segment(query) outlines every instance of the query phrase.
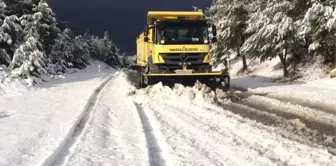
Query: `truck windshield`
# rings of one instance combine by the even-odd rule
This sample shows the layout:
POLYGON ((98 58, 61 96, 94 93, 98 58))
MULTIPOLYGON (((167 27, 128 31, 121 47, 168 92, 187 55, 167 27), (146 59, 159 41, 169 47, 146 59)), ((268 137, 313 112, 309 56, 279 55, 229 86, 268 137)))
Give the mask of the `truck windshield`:
POLYGON ((199 44, 208 43, 208 33, 206 24, 190 23, 174 22, 176 23, 162 23, 162 25, 158 26, 158 31, 157 38, 159 43, 162 44, 199 44))

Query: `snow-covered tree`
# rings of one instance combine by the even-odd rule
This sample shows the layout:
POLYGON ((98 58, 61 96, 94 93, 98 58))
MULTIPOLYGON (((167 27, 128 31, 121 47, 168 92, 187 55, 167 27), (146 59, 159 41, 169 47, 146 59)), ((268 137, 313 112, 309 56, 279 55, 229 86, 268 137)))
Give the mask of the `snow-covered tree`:
POLYGON ((59 33, 57 38, 56 38, 53 47, 52 45, 52 50, 49 57, 50 57, 49 65, 53 66, 53 68, 51 72, 56 72, 63 71, 66 69, 74 66, 73 62, 75 58, 73 54, 74 46, 74 44, 70 34, 71 32, 71 30, 70 29, 66 29, 61 33, 59 33))
POLYGON ((19 20, 17 16, 15 15, 6 16, 5 13, 7 7, 5 3, 4 2, 0 2, 0 47, 1 45, 0 62, 2 64, 9 65, 10 62, 13 56, 12 56, 16 48, 21 44, 22 32, 22 28, 20 24, 19 25, 19 20))
POLYGON ((265 3, 267 5, 260 5, 258 12, 251 13, 248 23, 248 27, 246 33, 252 34, 246 41, 243 45, 242 49, 245 53, 249 54, 253 54, 257 53, 256 55, 261 58, 262 61, 266 60, 271 59, 277 56, 279 57, 283 66, 284 76, 288 76, 287 63, 287 58, 293 49, 295 38, 296 27, 293 19, 286 14, 293 10, 294 6, 290 1, 284 0, 280 2, 278 1, 267 0, 265 3))
POLYGON ((33 8, 33 12, 36 14, 40 15, 39 22, 37 29, 38 32, 47 54, 51 51, 51 47, 54 41, 54 40, 60 32, 60 30, 57 26, 57 22, 55 17, 55 13, 52 10, 44 0, 41 0, 36 7, 33 8))
MULTIPOLYGON (((4 44, 2 43, 8 43, 9 39, 10 41, 10 36, 4 32, 2 27, 0 27, 0 64, 2 64, 10 62, 10 58, 3 46, 4 44)), ((2 25, 5 17, 5 12, 6 4, 0 0, 0 25, 2 25)))
POLYGON ((90 51, 92 56, 102 61, 103 61, 112 66, 119 66, 120 64, 120 62, 118 56, 120 55, 119 51, 120 51, 118 47, 112 41, 108 32, 105 32, 103 38, 100 38, 96 36, 91 36, 90 44, 91 48, 90 51))
POLYGON ((247 7, 247 0, 218 0, 210 7, 209 12, 211 14, 210 19, 213 23, 214 22, 219 32, 217 36, 219 40, 218 41, 217 46, 214 52, 214 57, 219 59, 231 50, 235 52, 238 57, 242 57, 243 69, 246 70, 247 68, 247 64, 245 55, 241 53, 241 48, 248 36, 245 32, 247 25, 248 16, 247 7))
POLYGON ((336 47, 336 6, 327 6, 319 2, 315 2, 309 9, 306 13, 302 21, 300 35, 304 38, 309 39, 309 51, 314 52, 321 55, 325 55, 329 61, 335 61, 336 47))
POLYGON ((19 17, 20 17, 25 14, 32 14, 32 12, 33 6, 37 4, 39 0, 3 0, 6 4, 10 10, 7 10, 6 14, 9 15, 15 15, 19 17))
POLYGON ((136 56, 134 55, 128 55, 127 53, 123 53, 123 54, 118 56, 119 58, 119 60, 122 66, 125 67, 130 67, 134 65, 135 65, 136 56))
POLYGON ((15 51, 13 59, 11 63, 11 67, 13 71, 12 73, 17 76, 20 76, 28 78, 32 76, 37 76, 41 74, 45 74, 46 72, 43 60, 45 56, 44 53, 39 50, 37 45, 38 41, 33 37, 29 37, 25 43, 24 43, 15 51))
POLYGON ((120 64, 118 57, 120 51, 110 38, 109 34, 106 32, 103 38, 96 37, 88 33, 76 36, 66 25, 62 23, 58 25, 55 15, 45 0, 0 0, 0 64, 9 65, 15 75, 25 77, 38 76, 46 72, 53 73, 63 72, 68 68, 85 68, 89 63, 89 59, 93 57, 103 61, 111 65, 120 64))
POLYGON ((78 37, 77 35, 75 39, 74 40, 74 51, 73 53, 75 57, 75 59, 74 63, 76 67, 81 69, 84 68, 89 64, 88 59, 90 59, 90 47, 88 43, 86 42, 84 37, 80 35, 78 37))
MULTIPOLYGON (((284 68, 284 75, 288 77, 287 65, 287 58, 290 57, 295 59, 299 59, 303 57, 308 53, 308 49, 316 53, 325 55, 330 58, 336 56, 329 56, 335 54, 335 27, 336 22, 335 15, 336 1, 330 0, 261 0, 252 1, 248 0, 239 1, 237 0, 215 0, 207 12, 207 19, 216 24, 218 31, 218 41, 213 48, 216 62, 224 59, 221 57, 229 55, 233 50, 237 55, 246 55, 259 57, 262 61, 271 59, 275 57, 279 57, 284 68)), ((243 56, 243 66, 246 68, 245 60, 243 56)))

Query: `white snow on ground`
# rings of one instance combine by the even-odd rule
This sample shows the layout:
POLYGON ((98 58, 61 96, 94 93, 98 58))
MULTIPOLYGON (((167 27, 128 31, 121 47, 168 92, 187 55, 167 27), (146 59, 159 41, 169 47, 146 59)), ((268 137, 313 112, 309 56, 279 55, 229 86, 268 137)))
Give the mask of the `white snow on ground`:
POLYGON ((176 165, 240 165, 244 166, 251 165, 318 165, 333 165, 336 161, 336 157, 328 153, 326 150, 313 147, 282 137, 277 131, 277 129, 241 117, 212 104, 214 96, 203 91, 198 91, 194 88, 185 88, 178 86, 173 90, 158 84, 144 90, 140 90, 133 96, 135 101, 142 104, 143 108, 148 115, 152 115, 159 125, 160 130, 171 148, 172 159, 176 165))
MULTIPOLYGON (((331 79, 328 73, 320 62, 322 61, 317 60, 312 65, 306 66, 298 66, 298 74, 302 76, 302 77, 294 81, 283 83, 273 81, 278 78, 282 77, 283 73, 281 64, 278 57, 261 63, 258 59, 252 59, 248 58, 249 74, 242 74, 238 72, 242 67, 241 58, 234 58, 230 65, 231 73, 231 85, 233 88, 249 90, 253 93, 262 93, 269 97, 310 107, 317 108, 327 111, 332 114, 336 114, 336 78, 331 79)), ((222 66, 217 67, 221 68, 222 66)))
POLYGON ((9 78, 9 73, 8 69, 4 66, 0 66, 0 96, 3 95, 9 95, 13 96, 21 94, 20 93, 29 89, 23 82, 17 79, 13 79, 9 78))
POLYGON ((105 69, 103 64, 95 62, 86 69, 73 74, 64 74, 60 79, 38 84, 36 88, 32 88, 29 90, 19 90, 12 94, 13 87, 17 86, 16 84, 6 83, 0 83, 5 95, 0 95, 0 165, 15 165, 19 166, 42 165, 49 156, 52 155, 68 135, 75 123, 80 119, 82 111, 94 89, 98 87, 108 75, 115 71, 111 69, 105 69))
POLYGON ((266 79, 258 77, 252 78, 254 77, 245 77, 243 78, 236 78, 232 79, 231 84, 232 82, 232 87, 236 87, 246 89, 250 89, 251 92, 256 91, 261 92, 268 95, 267 96, 292 102, 297 103, 311 107, 321 108, 327 110, 331 113, 336 114, 336 104, 335 106, 336 98, 336 79, 334 78, 332 79, 328 78, 310 82, 306 83, 295 82, 290 84, 280 83, 276 83, 268 82, 266 79))
MULTIPOLYGON (((6 85, 2 85, 4 94, 0 96, 0 165, 41 165, 56 160, 56 165, 162 165, 157 159, 168 165, 230 165, 234 166, 263 165, 310 165, 323 166, 336 164, 336 157, 321 147, 314 147, 294 140, 284 136, 278 132, 278 128, 265 125, 233 113, 214 104, 216 94, 203 87, 200 91, 196 87, 188 88, 178 85, 171 89, 160 84, 137 91, 126 78, 126 73, 106 70, 98 62, 86 69, 72 74, 66 74, 53 81, 38 84, 37 88, 16 91, 13 95, 6 85), (84 128, 74 137, 69 134, 83 117, 83 109, 94 90, 113 73, 114 78, 98 96, 97 102, 91 101, 94 106, 87 116, 88 120, 83 123, 84 128), (69 141, 69 149, 59 149, 64 142, 69 141), (60 154, 59 158, 49 158, 56 155, 60 154)), ((248 77, 246 78, 234 78, 231 83, 243 88, 260 88, 251 91, 265 93, 269 96, 278 97, 282 95, 289 97, 297 95, 297 100, 311 95, 311 100, 317 103, 321 100, 323 107, 327 103, 335 100, 334 80, 317 81, 305 84, 295 85, 267 83, 261 84, 260 77, 248 77)), ((308 109, 301 109, 280 103, 271 103, 286 111, 298 109, 300 115, 311 118, 322 117, 330 124, 335 121, 324 113, 318 112, 308 109)), ((252 96, 249 100, 270 102, 270 99, 257 96, 252 96)), ((306 124, 298 123, 300 125, 304 128, 306 124)))
MULTIPOLYGON (((282 65, 278 57, 268 60, 261 62, 259 58, 255 58, 247 57, 248 71, 245 71, 245 73, 241 73, 242 66, 242 58, 234 56, 233 55, 230 64, 230 71, 232 77, 244 77, 248 75, 253 76, 263 77, 272 80, 283 77, 283 72, 282 65)), ((299 64, 295 67, 296 75, 298 76, 297 81, 306 82, 325 78, 330 77, 330 72, 326 66, 322 64, 322 61, 320 57, 316 57, 311 64, 304 64, 306 65, 299 64)), ((219 70, 225 67, 221 64, 214 68, 215 70, 219 70)), ((287 68, 293 70, 294 66, 292 65, 287 68)))
POLYGON ((102 92, 99 97, 86 128, 84 130, 82 135, 78 138, 73 146, 70 150, 70 155, 66 157, 66 159, 63 165, 75 166, 94 165, 148 165, 149 161, 148 152, 145 135, 143 131, 143 127, 139 117, 137 109, 133 102, 126 96, 129 89, 128 84, 122 76, 116 76, 107 86, 102 92))

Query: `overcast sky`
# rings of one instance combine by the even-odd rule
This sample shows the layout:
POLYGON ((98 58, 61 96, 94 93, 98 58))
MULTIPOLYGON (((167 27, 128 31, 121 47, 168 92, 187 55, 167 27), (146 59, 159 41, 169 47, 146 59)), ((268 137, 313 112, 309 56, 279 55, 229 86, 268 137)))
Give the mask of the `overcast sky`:
POLYGON ((192 6, 196 6, 200 8, 204 8, 209 6, 213 0, 49 0, 51 6, 56 14, 58 19, 71 22, 70 27, 77 32, 84 32, 87 28, 93 33, 101 36, 105 30, 109 31, 113 39, 120 48, 125 52, 134 53, 136 48, 135 44, 136 36, 142 31, 146 21, 146 15, 148 10, 192 10, 192 6))

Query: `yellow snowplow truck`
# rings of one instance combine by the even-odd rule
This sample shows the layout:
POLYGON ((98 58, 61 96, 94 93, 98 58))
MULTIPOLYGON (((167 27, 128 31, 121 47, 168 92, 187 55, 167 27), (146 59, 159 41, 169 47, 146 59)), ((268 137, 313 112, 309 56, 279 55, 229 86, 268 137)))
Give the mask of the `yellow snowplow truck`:
POLYGON ((180 83, 184 85, 194 84, 197 80, 212 87, 216 84, 228 89, 230 85, 230 79, 228 66, 225 70, 219 71, 213 71, 210 62, 212 56, 210 50, 211 44, 217 41, 216 34, 216 29, 214 25, 210 25, 203 17, 203 13, 198 11, 149 11, 147 17, 147 23, 143 32, 138 36, 136 41, 137 47, 136 62, 136 66, 139 71, 141 80, 140 83, 142 87, 155 84, 159 82, 168 83, 180 83))

